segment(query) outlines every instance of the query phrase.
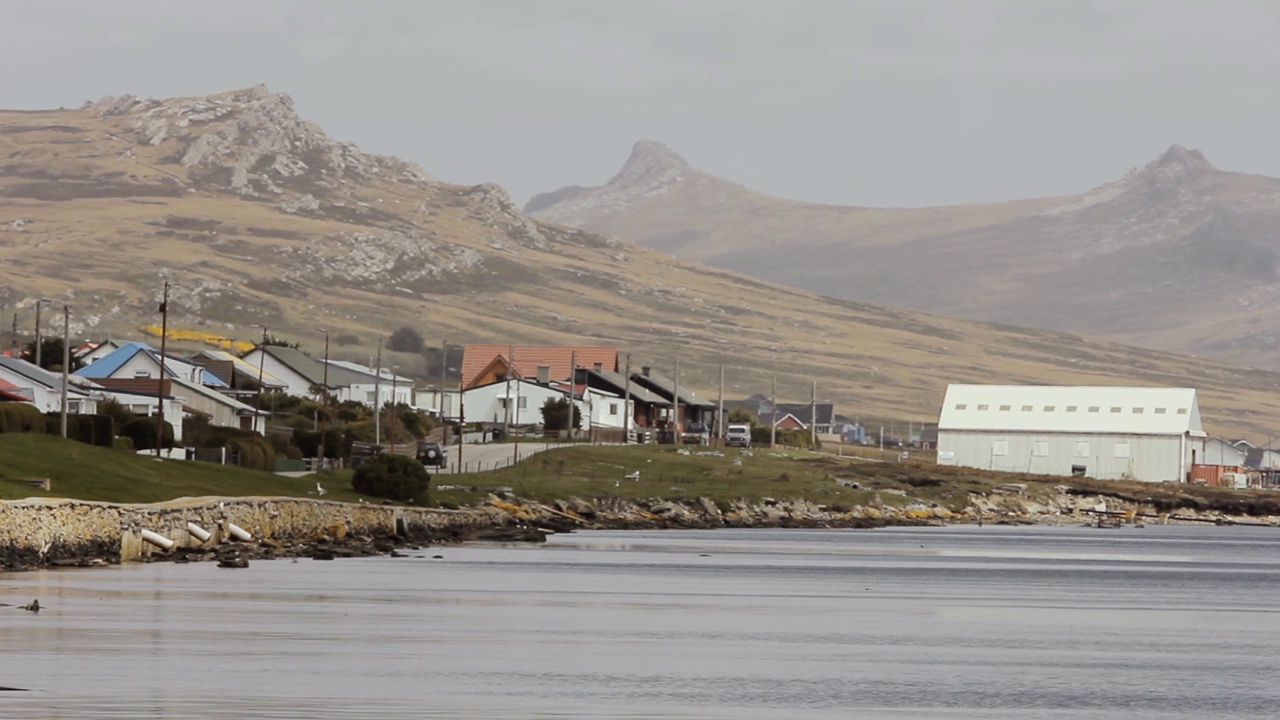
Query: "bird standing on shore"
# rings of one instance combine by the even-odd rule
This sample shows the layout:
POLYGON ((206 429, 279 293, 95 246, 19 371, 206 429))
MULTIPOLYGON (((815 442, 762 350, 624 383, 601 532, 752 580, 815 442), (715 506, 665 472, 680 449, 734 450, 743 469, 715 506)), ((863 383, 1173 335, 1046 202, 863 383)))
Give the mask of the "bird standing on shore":
POLYGON ((22 609, 29 611, 38 613, 40 609, 40 605, 37 598, 31 602, 31 603, 27 605, 21 606, 22 609))
POLYGON ((318 481, 316 484, 316 489, 317 495, 321 496, 326 495, 328 491, 322 487, 318 481))

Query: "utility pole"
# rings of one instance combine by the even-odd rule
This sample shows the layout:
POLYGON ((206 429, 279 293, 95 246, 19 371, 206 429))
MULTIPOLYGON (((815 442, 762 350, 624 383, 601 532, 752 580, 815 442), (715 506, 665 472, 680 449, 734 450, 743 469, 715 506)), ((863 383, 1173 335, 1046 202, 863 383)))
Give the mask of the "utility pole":
POLYGON ((817 422, 816 409, 816 379, 811 384, 811 421, 810 425, 811 435, 811 448, 817 448, 816 429, 817 422))
POLYGON ((155 451, 156 457, 160 457, 163 443, 163 428, 165 423, 164 398, 165 365, 167 348, 167 306, 169 295, 170 283, 166 280, 163 287, 162 302, 159 309, 162 315, 162 327, 157 398, 158 409, 156 446, 155 451))
POLYGON ((680 365, 679 358, 675 359, 675 369, 673 383, 673 404, 674 434, 674 443, 678 445, 682 443, 681 433, 680 414, 679 380, 680 372, 680 365))
POLYGON ((11 336, 11 347, 15 358, 20 354, 20 349, 18 337, 18 313, 16 309, 15 310, 12 317, 11 336))
POLYGON ((375 370, 375 395, 374 408, 375 430, 375 446, 380 448, 381 444, 380 421, 383 405, 380 392, 382 339, 380 337, 378 341, 377 358, 375 370))
MULTIPOLYGON (((447 378, 447 340, 442 340, 441 351, 441 359, 440 378, 437 408, 440 413, 442 422, 445 418, 444 400, 445 398, 445 390, 447 378)), ((444 437, 445 443, 447 445, 447 437, 444 437)))
MULTIPOLYGON (((515 423, 519 426, 519 410, 521 386, 521 382, 517 379, 516 386, 514 415, 515 413, 515 423)), ((513 452, 512 465, 518 464, 519 459, 519 444, 513 440, 510 436, 508 427, 507 439, 512 443, 513 452)), ((513 345, 509 349, 512 372, 514 372, 515 362, 515 351, 513 345)))
POLYGON ((628 352, 625 357, 624 395, 623 442, 624 445, 629 442, 630 430, 630 425, 632 418, 630 385, 631 365, 631 354, 628 352))
POLYGON ((325 336, 324 363, 322 381, 322 398, 323 414, 320 419, 321 438, 318 453, 320 464, 320 469, 324 471, 326 462, 325 448, 327 437, 327 427, 328 405, 329 398, 327 378, 328 374, 329 348, 329 334, 326 329, 318 328, 325 336))
MULTIPOLYGON (((391 379, 392 383, 391 394, 391 404, 393 413, 389 420, 393 420, 396 416, 395 414, 398 408, 398 404, 396 400, 397 386, 397 377, 398 365, 393 365, 391 369, 391 379)), ((395 451, 396 441, 396 436, 395 423, 390 423, 388 435, 390 440, 391 452, 395 451)))
POLYGON ((770 422, 771 420, 770 437, 770 449, 774 448, 776 445, 777 405, 776 400, 776 374, 772 379, 771 399, 770 401, 771 405, 770 422))
POLYGON ((571 353, 571 372, 569 380, 569 403, 568 434, 569 440, 573 441, 573 435, 575 403, 575 396, 574 392, 576 376, 576 351, 571 353))
POLYGON ((722 445, 725 437, 724 408, 724 366, 722 363, 719 368, 719 382, 718 405, 716 420, 716 435, 720 440, 722 445))
POLYGON ((261 424, 261 432, 265 438, 266 432, 266 420, 261 418, 261 400, 263 387, 266 350, 268 334, 266 325, 261 325, 263 331, 262 340, 258 349, 260 354, 259 359, 259 370, 255 401, 255 408, 258 414, 257 416, 261 424))
POLYGON ((456 465, 456 472, 461 474, 463 467, 463 438, 465 431, 465 410, 463 380, 463 376, 460 367, 459 372, 459 399, 458 422, 458 449, 456 465))
POLYGON ((41 333, 41 318, 42 306, 45 301, 43 298, 38 298, 36 304, 35 341, 34 347, 35 363, 36 367, 41 367, 42 340, 41 333))
POLYGON ((503 421, 503 438, 510 438, 510 430, 512 410, 511 383, 511 376, 515 371, 513 357, 513 346, 509 344, 508 350, 505 389, 504 416, 503 421))
POLYGON ((69 341, 69 320, 70 306, 64 302, 63 306, 64 322, 63 345, 61 398, 61 435, 64 439, 68 437, 68 401, 70 356, 69 341))

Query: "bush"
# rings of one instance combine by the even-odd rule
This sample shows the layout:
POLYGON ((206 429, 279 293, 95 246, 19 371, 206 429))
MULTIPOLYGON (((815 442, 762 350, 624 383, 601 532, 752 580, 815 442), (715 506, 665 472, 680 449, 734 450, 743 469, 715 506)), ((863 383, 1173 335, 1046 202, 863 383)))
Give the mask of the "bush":
POLYGON ((420 333, 408 326, 403 326, 392 332, 387 344, 388 349, 396 352, 419 353, 423 351, 424 341, 420 333))
POLYGON ((384 454, 375 456, 364 462, 354 471, 352 486, 355 491, 365 495, 426 504, 429 496, 429 485, 430 477, 423 465, 415 459, 402 455, 384 454))
POLYGON ((252 437, 233 439, 228 442, 227 446, 231 451, 237 465, 241 467, 259 470, 273 471, 275 467, 276 453, 269 440, 260 436, 254 435, 252 437))
POLYGON ((173 430, 172 425, 166 421, 161 421, 155 416, 137 418, 123 425, 119 431, 121 436, 128 437, 132 442, 134 449, 139 451, 155 449, 157 430, 156 425, 157 421, 163 422, 163 447, 170 448, 174 447, 173 430))
MULTIPOLYGON (((68 414, 67 419, 67 438, 82 443, 104 447, 113 447, 115 430, 115 424, 111 417, 106 415, 90 415, 68 414)), ((61 435, 61 413, 47 413, 46 418, 46 433, 53 435, 61 435)))
POLYGON ((0 407, 0 433, 47 433, 45 415, 35 406, 19 402, 1 402, 0 407))
MULTIPOLYGON (((817 449, 821 447, 821 442, 812 443, 809 430, 789 429, 780 429, 776 431, 776 444, 780 446, 811 449, 817 449)), ((752 444, 759 447, 768 447, 770 436, 770 429, 767 425, 763 427, 752 427, 751 432, 752 444)))

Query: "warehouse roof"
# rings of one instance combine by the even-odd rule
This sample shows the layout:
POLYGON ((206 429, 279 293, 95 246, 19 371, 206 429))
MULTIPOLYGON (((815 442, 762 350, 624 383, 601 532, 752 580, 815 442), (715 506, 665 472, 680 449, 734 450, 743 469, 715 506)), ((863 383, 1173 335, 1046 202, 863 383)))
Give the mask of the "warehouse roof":
POLYGON ((948 387, 939 419, 939 431, 956 430, 1174 435, 1203 432, 1194 388, 1064 386, 971 385, 953 384, 948 387))

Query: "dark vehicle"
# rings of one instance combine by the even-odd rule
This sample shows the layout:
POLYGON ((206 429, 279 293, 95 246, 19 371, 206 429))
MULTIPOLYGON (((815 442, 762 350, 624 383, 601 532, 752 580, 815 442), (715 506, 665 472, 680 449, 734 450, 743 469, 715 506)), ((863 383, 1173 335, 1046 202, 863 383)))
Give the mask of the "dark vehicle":
POLYGON ((438 442, 423 442, 418 445, 416 457, 424 466, 441 467, 445 467, 447 460, 447 450, 438 442))
POLYGON ((710 433, 708 427, 705 423, 697 422, 688 422, 681 436, 681 440, 682 444, 698 444, 705 445, 709 444, 710 433))

